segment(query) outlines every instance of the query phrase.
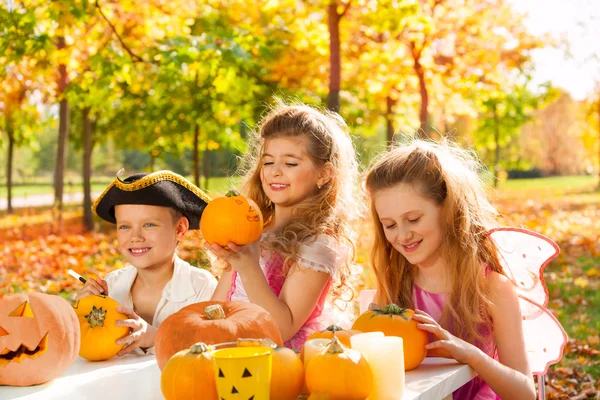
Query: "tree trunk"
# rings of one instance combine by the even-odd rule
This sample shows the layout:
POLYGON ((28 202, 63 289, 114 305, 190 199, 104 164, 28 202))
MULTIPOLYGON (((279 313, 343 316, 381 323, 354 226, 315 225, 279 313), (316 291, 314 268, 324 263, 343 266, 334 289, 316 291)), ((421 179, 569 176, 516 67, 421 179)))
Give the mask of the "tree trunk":
POLYGON ((204 189, 207 190, 209 189, 209 179, 211 171, 210 170, 210 151, 208 147, 208 138, 207 141, 206 146, 204 151, 203 166, 203 172, 205 180, 204 183, 205 181, 204 189))
POLYGON ((328 11, 328 26, 330 37, 329 47, 330 49, 330 76, 328 100, 328 108, 333 111, 339 112, 340 108, 341 69, 341 61, 340 34, 339 27, 341 16, 337 10, 337 0, 334 0, 329 2, 328 11))
MULTIPOLYGON (((59 125, 57 151, 54 179, 55 198, 54 203, 55 219, 57 227, 59 234, 62 229, 63 193, 64 189, 64 175, 66 167, 69 123, 69 107, 68 102, 64 95, 66 89, 68 84, 68 79, 67 68, 65 64, 60 64, 58 67, 59 76, 58 81, 58 95, 60 99, 59 116, 59 125)), ((58 50, 66 48, 66 43, 64 37, 58 37, 58 50)))
POLYGON ((9 112, 7 112, 5 117, 6 125, 6 130, 8 137, 8 148, 7 167, 6 171, 7 181, 7 214, 13 214, 12 199, 12 180, 13 162, 15 139, 14 128, 9 112))
POLYGON ((493 106, 493 110, 495 125, 494 137, 495 143, 495 154, 494 177, 494 188, 498 187, 499 176, 500 164, 500 145, 499 140, 500 132, 499 119, 497 111, 497 105, 495 102, 493 106))
POLYGON ((428 118, 428 93, 425 78, 425 70, 420 61, 421 51, 416 49, 415 43, 410 43, 414 64, 413 66, 419 81, 419 88, 421 100, 419 116, 420 122, 419 136, 424 137, 429 137, 430 129, 428 118))
POLYGON ((198 187, 200 187, 200 180, 199 145, 199 125, 196 121, 194 125, 193 149, 193 172, 194 184, 198 187))
POLYGON ((387 129, 387 143, 389 149, 393 146, 394 136, 393 115, 394 117, 393 108, 395 102, 389 94, 386 99, 386 116, 385 114, 387 129))
POLYGON ((84 212, 83 219, 84 225, 87 231, 93 231, 94 228, 93 221, 91 195, 91 165, 93 142, 92 138, 93 130, 93 123, 89 116, 90 111, 89 107, 83 109, 83 185, 84 195, 83 202, 84 212))

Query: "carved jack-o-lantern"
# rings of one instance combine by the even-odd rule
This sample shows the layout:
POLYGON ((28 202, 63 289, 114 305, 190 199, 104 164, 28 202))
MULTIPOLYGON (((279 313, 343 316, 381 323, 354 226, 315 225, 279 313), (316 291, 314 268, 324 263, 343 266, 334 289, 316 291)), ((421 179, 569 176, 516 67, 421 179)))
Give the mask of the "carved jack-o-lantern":
POLYGON ((212 355, 215 365, 215 372, 218 395, 221 400, 269 400, 272 360, 272 349, 264 347, 238 347, 236 348, 228 348, 215 351, 212 355))
POLYGON ((70 367, 77 357, 80 344, 80 330, 77 316, 68 302, 59 296, 49 295, 38 293, 28 293, 6 296, 0 300, 0 385, 27 386, 44 383, 57 377, 70 367))

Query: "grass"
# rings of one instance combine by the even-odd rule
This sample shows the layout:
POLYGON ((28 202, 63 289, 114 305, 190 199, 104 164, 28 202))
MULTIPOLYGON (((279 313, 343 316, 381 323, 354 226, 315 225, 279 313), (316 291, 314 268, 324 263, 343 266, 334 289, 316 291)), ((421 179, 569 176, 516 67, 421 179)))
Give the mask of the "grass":
POLYGON ((500 182, 497 191, 505 195, 512 195, 520 193, 537 196, 542 195, 561 195, 594 191, 598 183, 598 177, 594 175, 586 175, 584 176, 564 176, 549 177, 530 179, 513 179, 500 182))
MULTIPOLYGON (((551 300, 549 306, 557 317, 570 338, 580 343, 588 343, 593 347, 598 348, 597 342, 600 329, 600 294, 598 278, 598 270, 600 263, 600 256, 592 257, 583 256, 577 258, 576 264, 571 267, 556 268, 548 267, 549 276, 546 280, 551 300)), ((559 365, 563 367, 577 367, 595 377, 600 378, 600 362, 590 362, 581 356, 581 352, 565 354, 559 365)))

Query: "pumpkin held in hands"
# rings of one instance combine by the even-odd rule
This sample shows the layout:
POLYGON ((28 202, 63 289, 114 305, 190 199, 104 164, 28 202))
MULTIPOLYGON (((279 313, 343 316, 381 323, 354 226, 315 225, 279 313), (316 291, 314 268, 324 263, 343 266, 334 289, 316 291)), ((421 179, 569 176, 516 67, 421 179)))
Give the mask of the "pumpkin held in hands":
POLYGON ((218 400, 213 361, 211 355, 213 349, 209 346, 203 343, 196 343, 188 349, 178 352, 170 358, 162 370, 161 379, 161 390, 166 400, 193 400, 197 399, 214 400, 218 400))
POLYGON ((405 370, 410 370, 416 368, 423 361, 427 354, 427 350, 425 347, 429 342, 429 334, 425 331, 417 328, 417 322, 411 318, 415 312, 410 309, 402 308, 394 304, 390 304, 380 309, 369 310, 359 316, 352 328, 365 332, 381 331, 387 336, 397 336, 403 338, 404 361, 405 370))
POLYGON ((359 351, 347 348, 341 344, 338 338, 334 337, 325 351, 316 355, 311 359, 306 367, 306 383, 310 393, 327 393, 332 400, 365 400, 371 392, 373 384, 373 377, 371 368, 359 351))
POLYGON ((243 196, 232 190, 227 193, 226 196, 211 200, 202 213, 200 224, 200 229, 203 237, 209 244, 218 243, 220 246, 227 247, 228 243, 232 242, 240 246, 251 243, 259 239, 262 233, 263 227, 263 219, 261 211, 255 202, 243 196))
POLYGON ((188 348, 195 343, 217 344, 225 342, 235 342, 239 338, 268 338, 274 341, 278 346, 282 346, 282 339, 277 324, 268 312, 258 305, 246 302, 224 302, 211 301, 192 304, 183 308, 165 319, 160 326, 155 338, 155 351, 158 365, 162 370, 166 363, 175 353, 188 348))
POLYGON ((80 344, 80 330, 76 315, 68 302, 60 296, 50 295, 32 292, 7 296, 0 299, 0 385, 21 386, 27 386, 45 383, 59 376, 71 366, 76 359, 80 344))
POLYGON ((81 357, 91 361, 107 360, 115 356, 124 346, 115 343, 116 340, 128 335, 130 331, 128 327, 122 326, 116 326, 116 321, 128 319, 127 315, 115 311, 120 304, 115 300, 109 297, 102 295, 91 295, 78 300, 73 306, 78 317, 81 330, 81 347, 79 353, 81 357))

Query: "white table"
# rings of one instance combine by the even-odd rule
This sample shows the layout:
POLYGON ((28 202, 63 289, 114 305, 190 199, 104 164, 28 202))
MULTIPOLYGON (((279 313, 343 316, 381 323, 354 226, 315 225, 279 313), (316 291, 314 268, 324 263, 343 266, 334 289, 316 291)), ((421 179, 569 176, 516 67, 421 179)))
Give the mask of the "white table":
MULTIPOLYGON (((46 384, 30 387, 14 387, 0 386, 0 400, 61 400, 65 399, 88 400, 134 400, 141 399, 148 400, 163 400, 160 388, 160 372, 154 355, 128 355, 101 362, 91 362, 78 358, 71 368, 60 377, 46 384)), ((471 367, 453 361, 441 358, 427 358, 417 369, 407 372, 405 392, 403 400, 437 400, 446 399, 454 391, 476 376, 471 367)))

